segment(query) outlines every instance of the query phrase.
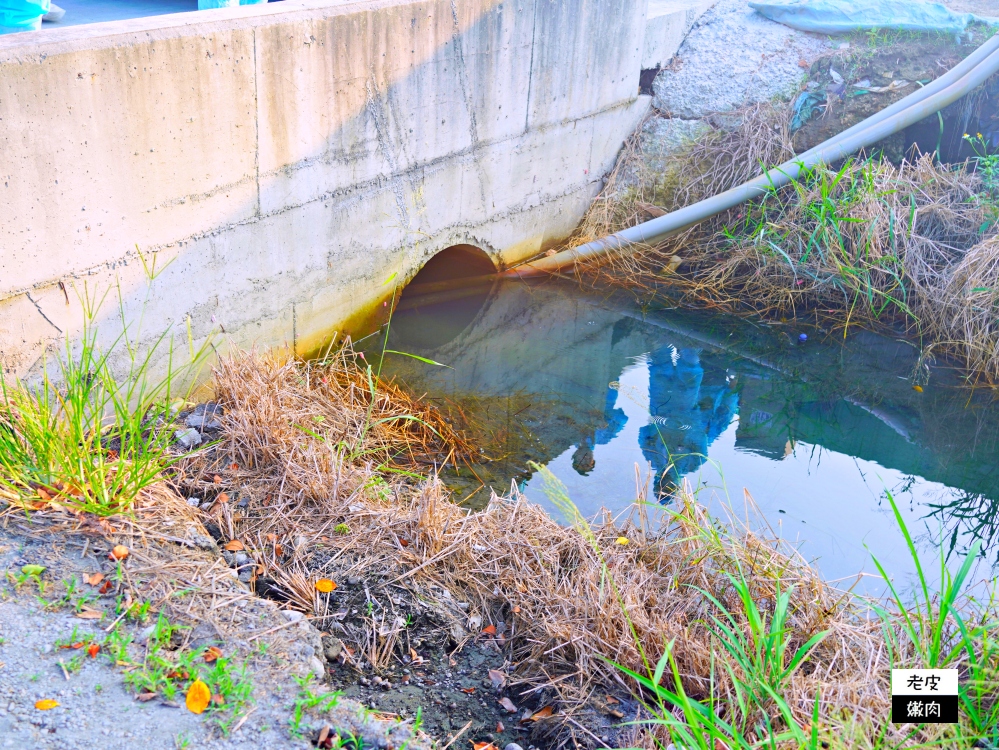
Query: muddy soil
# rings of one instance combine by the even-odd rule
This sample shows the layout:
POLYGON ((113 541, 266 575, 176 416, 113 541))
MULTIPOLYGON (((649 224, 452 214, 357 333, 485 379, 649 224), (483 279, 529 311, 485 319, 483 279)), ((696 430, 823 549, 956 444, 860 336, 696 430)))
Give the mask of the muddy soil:
MULTIPOLYGON (((981 44, 986 37, 980 29, 969 39, 936 34, 881 36, 854 36, 839 50, 816 61, 810 66, 806 86, 795 102, 795 115, 805 123, 793 134, 794 149, 800 154, 882 110, 948 71, 981 44)), ((898 161, 915 144, 923 151, 934 151, 938 146, 945 161, 960 161, 974 154, 961 137, 966 132, 999 135, 995 106, 997 84, 994 80, 981 93, 955 103, 943 111, 944 131, 941 136, 940 119, 935 115, 876 145, 893 161, 898 161)))

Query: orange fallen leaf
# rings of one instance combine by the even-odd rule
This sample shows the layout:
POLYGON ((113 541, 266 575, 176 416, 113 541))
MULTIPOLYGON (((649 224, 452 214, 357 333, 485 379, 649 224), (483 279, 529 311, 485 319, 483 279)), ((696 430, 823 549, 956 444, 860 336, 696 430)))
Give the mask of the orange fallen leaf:
POLYGON ((100 645, 93 643, 88 647, 87 651, 88 655, 92 658, 96 657, 100 650, 100 645))
POLYGON ((499 700, 499 704, 509 713, 516 713, 518 709, 508 697, 504 697, 499 700))
POLYGON ((491 624, 482 629, 481 634, 495 636, 497 631, 495 625, 491 624))
POLYGON ((266 536, 267 541, 271 542, 275 542, 277 538, 277 535, 273 533, 267 533, 266 536))
POLYGON ((81 619, 87 619, 100 620, 104 615, 104 613, 84 606, 75 616, 81 619))
POLYGON ((103 574, 99 572, 95 572, 95 573, 84 576, 84 579, 87 584, 92 586, 96 586, 101 583, 104 578, 103 574))
POLYGON ((236 551, 241 551, 245 549, 243 544, 238 540, 232 540, 223 547, 227 550, 235 552, 236 551))
POLYGON ((551 717, 554 713, 554 709, 550 706, 545 706, 532 714, 531 716, 521 719, 521 723, 532 722, 536 722, 542 719, 551 717))
POLYGON ((610 695, 606 695, 606 702, 611 705, 618 704, 620 703, 620 701, 614 697, 610 695))
POLYGON ((213 483, 216 484, 220 484, 222 480, 222 478, 218 475, 214 475, 213 478, 213 483))
POLYGON ((224 491, 217 496, 217 501, 223 503, 227 503, 229 500, 229 496, 224 491))
POLYGON ((141 702, 147 702, 157 697, 157 693, 148 691, 140 693, 136 696, 136 699, 141 702))
POLYGON ((188 689, 185 700, 185 704, 188 710, 196 714, 202 714, 213 697, 207 685, 199 679, 194 681, 188 689))
POLYGON ((230 466, 230 470, 234 471, 238 471, 239 467, 237 463, 232 463, 230 466))
POLYGON ((35 703, 35 708, 38 710, 49 710, 56 707, 60 705, 58 702, 52 699, 41 699, 35 703))
POLYGON ((489 742, 477 742, 471 741, 473 746, 473 750, 498 750, 495 745, 489 742))
POLYGON ((276 544, 274 548, 275 555, 279 556, 279 557, 283 555, 283 549, 282 545, 278 544, 276 544))
POLYGON ((519 605, 515 605, 511 611, 515 614, 520 614, 521 612, 521 608, 519 605))
POLYGON ((221 706, 225 704, 225 700, 223 695, 219 694, 213 694, 211 697, 211 703, 217 706, 221 706))
POLYGON ((316 590, 322 593, 329 593, 336 589, 337 587, 336 583, 329 579, 323 578, 317 580, 314 585, 316 590))
POLYGON ((50 502, 52 498, 51 497, 48 492, 41 488, 38 488, 36 491, 39 497, 42 501, 46 502, 50 502))
POLYGON ((206 663, 210 663, 216 661, 222 654, 221 650, 217 646, 212 646, 205 650, 203 658, 206 663))
POLYGON ((495 732, 496 731, 497 733, 501 733, 505 731, 505 727, 502 721, 497 721, 496 728, 495 732))
POLYGON ((113 585, 111 580, 105 580, 99 589, 99 593, 103 595, 108 593, 112 589, 113 585))
POLYGON ((76 642, 72 644, 71 643, 71 648, 74 649, 78 649, 82 648, 85 644, 82 642, 76 642))
POLYGON ((467 688, 463 688, 462 687, 461 692, 468 694, 474 694, 475 692, 475 688, 473 687, 469 687, 467 688))
POLYGON ((400 537, 399 541, 402 547, 404 547, 404 548, 409 546, 409 542, 405 539, 400 537))
POLYGON ((115 545, 109 553, 109 558, 113 560, 118 560, 118 561, 126 559, 129 555, 129 549, 123 545, 115 545))

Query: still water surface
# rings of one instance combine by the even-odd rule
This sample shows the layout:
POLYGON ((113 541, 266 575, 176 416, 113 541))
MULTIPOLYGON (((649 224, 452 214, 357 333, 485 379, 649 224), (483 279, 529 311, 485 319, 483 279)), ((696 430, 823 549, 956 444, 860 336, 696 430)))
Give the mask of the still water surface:
MULTIPOLYGON (((933 367, 922 393, 912 388, 918 353, 910 343, 861 331, 833 337, 809 327, 773 326, 723 316, 655 307, 643 309, 629 299, 583 292, 575 286, 550 281, 540 284, 501 282, 472 294, 465 290, 416 299, 403 298, 391 324, 388 346, 448 365, 440 368, 398 355, 387 355, 383 371, 430 397, 461 405, 475 420, 488 460, 444 473, 445 479, 471 506, 486 502, 490 486, 503 494, 514 480, 527 496, 558 514, 542 490, 540 477, 527 467, 530 460, 546 466, 563 482, 583 515, 627 508, 636 498, 636 474, 669 501, 670 488, 686 481, 716 514, 730 508, 744 518, 748 496, 777 533, 797 544, 828 578, 852 580, 859 571, 874 573, 872 551, 895 576, 910 577, 913 567, 885 496, 892 492, 921 548, 932 553, 942 535, 947 550, 963 551, 978 537, 986 544, 985 573, 996 559, 999 486, 999 406, 988 392, 972 392, 946 367, 933 367)), ((871 592, 877 581, 864 579, 860 587, 871 592)))

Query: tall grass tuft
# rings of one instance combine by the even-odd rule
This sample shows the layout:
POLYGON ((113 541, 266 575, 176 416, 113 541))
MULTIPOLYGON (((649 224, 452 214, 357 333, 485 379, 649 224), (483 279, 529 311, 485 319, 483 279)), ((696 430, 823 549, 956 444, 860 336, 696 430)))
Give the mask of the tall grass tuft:
POLYGON ((97 315, 102 303, 84 293, 81 297, 84 313, 84 331, 75 345, 68 338, 53 367, 45 360, 39 382, 11 381, 0 372, 0 493, 8 500, 30 511, 55 504, 103 516, 129 510, 142 490, 160 480, 164 470, 177 460, 171 451, 174 409, 181 383, 191 384, 210 347, 207 343, 196 350, 188 332, 187 364, 176 366, 172 341, 165 332, 149 347, 141 350, 123 325, 123 332, 106 348, 98 343, 97 315), (166 357, 165 375, 156 376, 153 366, 160 367, 160 357, 166 357), (115 368, 125 371, 117 378, 115 368))

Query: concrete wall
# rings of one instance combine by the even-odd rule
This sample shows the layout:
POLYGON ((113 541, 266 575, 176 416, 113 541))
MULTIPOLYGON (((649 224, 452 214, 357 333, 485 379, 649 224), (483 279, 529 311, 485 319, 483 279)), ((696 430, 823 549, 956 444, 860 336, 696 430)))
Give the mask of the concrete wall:
POLYGON ((218 331, 217 346, 290 345, 302 354, 378 305, 440 249, 463 241, 484 248, 500 266, 533 254, 569 234, 649 102, 636 96, 644 36, 644 0, 373 0, 350 3, 288 0, 278 4, 197 12, 0 37, 0 362, 6 372, 22 376, 36 366, 46 348, 81 329, 81 296, 111 292, 98 317, 105 339, 121 331, 118 300, 134 333, 141 315, 144 342, 169 328, 183 337, 188 324, 197 342, 218 331))
POLYGON ((665 67, 672 59, 688 33, 702 14, 716 4, 717 0, 648 0, 647 13, 647 21, 642 59, 642 69, 653 69, 665 67))

